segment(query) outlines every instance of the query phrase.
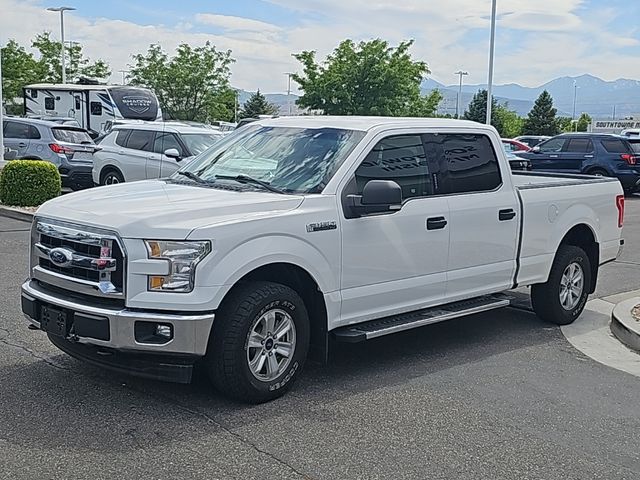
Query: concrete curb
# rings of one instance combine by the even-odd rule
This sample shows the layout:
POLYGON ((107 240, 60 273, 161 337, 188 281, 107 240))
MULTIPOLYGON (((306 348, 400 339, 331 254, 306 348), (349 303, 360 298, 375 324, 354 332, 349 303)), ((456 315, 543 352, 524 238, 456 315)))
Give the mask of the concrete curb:
POLYGON ((28 222, 32 222, 34 215, 33 213, 23 211, 15 208, 4 206, 0 206, 0 216, 11 218, 17 220, 28 222))
POLYGON ((640 303, 640 297, 635 297, 617 304, 614 308, 612 314, 612 318, 610 326, 611 331, 616 338, 628 347, 636 351, 640 352, 640 323, 631 314, 632 309, 640 303))

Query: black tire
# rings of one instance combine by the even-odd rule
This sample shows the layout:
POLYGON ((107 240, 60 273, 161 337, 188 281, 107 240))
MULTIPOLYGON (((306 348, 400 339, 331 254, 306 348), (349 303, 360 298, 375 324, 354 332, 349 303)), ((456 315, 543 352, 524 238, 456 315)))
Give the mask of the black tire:
MULTIPOLYGON (((287 286, 270 282, 249 282, 237 286, 224 301, 217 313, 209 340, 208 351, 204 361, 213 384, 220 393, 235 400, 250 403, 262 403, 280 397, 291 388, 303 368, 308 353, 310 329, 308 315, 304 302, 296 292, 287 286), (254 355, 259 355, 255 347, 249 347, 250 336, 265 314, 276 310, 287 314, 293 323, 293 354, 273 379, 259 379, 249 365, 252 348, 254 355)), ((278 358, 275 343, 273 354, 274 359, 278 358)))
POLYGON ((610 175, 609 174, 606 170, 598 168, 596 168, 589 170, 587 173, 590 175, 607 177, 610 175))
POLYGON ((123 183, 125 181, 122 173, 114 169, 110 169, 103 172, 101 176, 100 183, 102 185, 109 185, 123 183))
POLYGON ((559 325, 567 325, 572 323, 582 312, 587 301, 589 288, 591 284, 591 266, 588 256, 581 248, 568 245, 561 245, 555 257, 547 283, 533 285, 531 291, 531 300, 534 311, 542 320, 559 325), (582 271, 583 277, 581 294, 577 298, 575 305, 568 308, 562 304, 560 296, 562 288, 561 283, 566 270, 573 264, 578 265, 582 271))

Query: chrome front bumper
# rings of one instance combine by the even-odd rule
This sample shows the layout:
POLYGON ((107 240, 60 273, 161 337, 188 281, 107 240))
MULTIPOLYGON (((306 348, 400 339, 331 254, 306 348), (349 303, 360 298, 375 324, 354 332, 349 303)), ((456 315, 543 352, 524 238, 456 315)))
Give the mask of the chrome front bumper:
POLYGON ((138 311, 127 309, 116 309, 94 306, 88 306, 54 295, 43 289, 36 283, 32 281, 27 281, 22 285, 23 311, 31 324, 40 329, 40 322, 37 315, 38 305, 45 305, 64 310, 72 319, 76 313, 86 317, 92 317, 97 321, 108 322, 109 340, 101 340, 96 338, 73 336, 75 342, 125 351, 140 353, 148 352, 204 356, 206 352, 209 336, 215 316, 214 313, 192 315, 138 311), (151 343, 141 343, 136 340, 134 327, 136 322, 154 322, 172 325, 173 338, 165 343, 161 344, 151 343), (25 308, 25 305, 34 305, 33 309, 25 308))

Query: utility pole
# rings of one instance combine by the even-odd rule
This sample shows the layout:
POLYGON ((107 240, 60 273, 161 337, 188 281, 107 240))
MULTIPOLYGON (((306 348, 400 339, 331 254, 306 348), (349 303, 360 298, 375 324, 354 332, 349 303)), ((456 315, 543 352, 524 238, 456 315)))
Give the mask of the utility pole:
POLYGON ((490 43, 489 60, 488 85, 487 93, 486 124, 490 126, 492 117, 492 95, 493 85, 494 63, 495 40, 496 20, 497 0, 492 0, 491 29, 490 43))
POLYGON ((294 74, 290 72, 286 72, 285 75, 287 75, 288 79, 287 92, 287 99, 288 115, 291 116, 292 114, 292 108, 290 95, 291 93, 291 76, 294 74))
POLYGON ((454 73, 459 76, 459 88, 456 106, 456 118, 459 119, 460 117, 462 90, 463 81, 463 77, 468 75, 468 72, 460 70, 454 73))
POLYGON ((66 84, 65 50, 64 29, 64 11, 69 11, 76 10, 75 8, 62 6, 63 7, 53 7, 47 8, 48 11, 59 12, 60 14, 60 20, 61 42, 61 66, 62 80, 62 84, 66 84))
POLYGON ((3 120, 4 106, 2 88, 2 71, 1 67, 2 61, 2 53, 0 47, 0 161, 3 161, 4 159, 5 152, 3 140, 3 120))

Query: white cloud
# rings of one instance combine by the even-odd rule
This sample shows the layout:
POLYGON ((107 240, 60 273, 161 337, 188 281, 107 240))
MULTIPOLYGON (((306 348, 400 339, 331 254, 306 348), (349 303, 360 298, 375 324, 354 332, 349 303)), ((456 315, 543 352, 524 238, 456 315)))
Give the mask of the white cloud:
MULTIPOLYGON (((112 65, 114 82, 122 78, 118 71, 131 64, 131 55, 146 51, 150 43, 159 43, 170 53, 181 43, 200 45, 209 40, 221 50, 231 49, 236 62, 232 67, 232 84, 240 88, 273 92, 286 90, 285 72, 300 69, 290 54, 304 50, 318 50, 318 58, 324 58, 344 37, 359 40, 381 37, 395 44, 405 39, 416 38, 412 51, 416 59, 427 61, 435 78, 445 83, 453 83, 455 70, 462 68, 470 72, 467 82, 482 83, 486 81, 490 0, 304 0, 269 0, 282 7, 303 12, 296 26, 287 28, 251 18, 215 14, 204 11, 196 15, 178 18, 175 25, 143 25, 117 19, 117 9, 103 9, 111 18, 86 19, 77 12, 68 12, 65 17, 68 39, 81 42, 90 58, 103 58, 112 65)), ((589 72, 609 80, 621 77, 640 77, 640 66, 635 57, 621 52, 624 47, 636 46, 640 43, 636 33, 615 31, 610 24, 619 13, 611 9, 589 10, 584 0, 501 0, 498 4, 499 12, 495 78, 497 82, 514 82, 533 87, 556 76, 589 72)), ((25 46, 36 33, 47 30, 58 36, 58 15, 45 11, 43 0, 0 0, 0 43, 12 37, 25 46)))

